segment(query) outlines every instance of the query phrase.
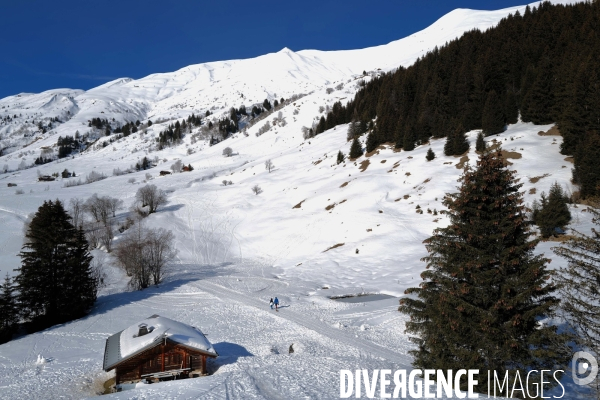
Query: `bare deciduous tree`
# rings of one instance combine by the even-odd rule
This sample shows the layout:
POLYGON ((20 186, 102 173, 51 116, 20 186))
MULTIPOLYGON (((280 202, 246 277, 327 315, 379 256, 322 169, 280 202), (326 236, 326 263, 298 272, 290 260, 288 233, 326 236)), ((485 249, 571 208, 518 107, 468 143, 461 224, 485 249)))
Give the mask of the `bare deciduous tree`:
POLYGON ((119 264, 131 278, 129 285, 136 290, 140 290, 148 287, 152 284, 156 285, 162 282, 168 270, 168 264, 172 261, 176 254, 174 247, 174 236, 171 231, 168 231, 162 228, 156 229, 149 229, 138 223, 136 227, 128 230, 123 239, 121 239, 115 249, 115 256, 119 264))
POLYGON ((139 290, 146 288, 150 285, 150 281, 151 275, 147 264, 143 256, 143 237, 144 237, 142 225, 138 224, 135 229, 129 229, 122 239, 117 244, 114 254, 118 263, 131 278, 129 285, 133 288, 139 290))
POLYGON ((149 229, 145 237, 145 249, 147 256, 148 263, 154 284, 158 284, 162 282, 167 272, 167 265, 176 256, 176 251, 173 247, 174 236, 171 231, 168 231, 162 228, 152 230, 149 229))
POLYGON ((275 167, 275 166, 270 158, 269 160, 265 161, 265 170, 266 168, 269 172, 270 173, 275 167))
POLYGON ((89 222, 84 227, 86 235, 87 240, 91 249, 97 248, 100 244, 100 240, 102 233, 102 229, 103 227, 100 222, 89 222))
POLYGON ((116 215, 116 210, 121 209, 123 206, 123 200, 121 200, 116 198, 106 197, 109 209, 111 212, 113 217, 117 216, 116 215))
POLYGON ((233 150, 229 147, 227 147, 223 149, 223 155, 227 157, 229 157, 233 154, 233 150))
POLYGON ((84 204, 84 210, 91 215, 96 222, 100 222, 102 218, 102 213, 101 206, 98 195, 95 192, 91 197, 86 200, 84 204))
POLYGON ((69 203, 69 211, 72 218, 72 222, 74 226, 78 228, 79 226, 83 224, 84 202, 82 199, 76 198, 72 198, 69 203))
POLYGON ((137 190, 136 199, 141 204, 142 208, 148 206, 148 213, 150 214, 156 212, 157 208, 167 202, 167 198, 165 193, 154 185, 147 185, 137 190))
POLYGON ((106 196, 100 197, 94 193, 84 204, 84 210, 91 214, 96 222, 102 222, 106 226, 110 217, 116 217, 116 210, 122 208, 123 201, 119 199, 106 196))
POLYGON ((259 185, 256 185, 251 188, 251 189, 254 194, 257 195, 263 192, 262 191, 262 190, 259 185))
POLYGON ((174 173, 179 172, 181 172, 183 165, 182 161, 180 160, 176 160, 175 163, 172 164, 170 168, 174 173))
POLYGON ((90 264, 90 266, 92 277, 97 283, 97 287, 100 288, 104 287, 106 285, 105 281, 107 276, 106 272, 104 271, 105 257, 105 253, 98 251, 94 256, 90 264))
POLYGON ((108 221, 107 224, 99 229, 99 243, 105 247, 106 251, 110 253, 112 249, 112 244, 114 237, 114 232, 113 225, 112 221, 108 221))

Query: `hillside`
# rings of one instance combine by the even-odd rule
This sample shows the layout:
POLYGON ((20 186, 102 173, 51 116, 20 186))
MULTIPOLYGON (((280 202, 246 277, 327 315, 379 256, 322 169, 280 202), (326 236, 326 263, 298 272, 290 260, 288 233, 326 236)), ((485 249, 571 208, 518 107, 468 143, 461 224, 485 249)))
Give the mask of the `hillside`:
MULTIPOLYGON (((418 284, 426 252, 423 242, 435 228, 447 224, 442 201, 445 194, 455 191, 465 163, 476 163, 474 144, 478 129, 467 133, 472 148, 465 157, 444 157, 444 139, 434 139, 410 152, 394 150, 392 143, 380 146, 373 154, 335 164, 338 151, 349 154, 346 123, 306 140, 301 127, 311 127, 324 114, 319 108, 350 100, 361 84, 386 71, 412 64, 419 56, 472 28, 486 29, 522 6, 493 12, 456 10, 423 31, 387 45, 362 50, 333 52, 283 50, 254 59, 217 62, 187 67, 172 73, 156 74, 138 80, 120 79, 87 91, 59 89, 38 94, 22 94, 0 100, 0 117, 19 115, 0 127, 5 153, 0 159, 7 172, 0 174, 0 263, 2 275, 19 267, 24 221, 46 199, 86 199, 95 193, 121 198, 126 206, 117 213, 119 223, 131 216, 136 191, 148 182, 168 192, 168 204, 144 220, 148 227, 164 227, 174 232, 178 254, 164 285, 129 293, 126 275, 102 249, 93 250, 94 257, 103 258, 108 279, 91 314, 85 318, 22 337, 0 346, 0 398, 79 398, 95 395, 109 375, 101 371, 105 338, 150 315, 158 314, 202 328, 221 356, 209 366, 214 375, 205 378, 151 385, 105 398, 338 398, 340 369, 411 369, 410 343, 403 332, 405 317, 395 310, 405 289, 418 284), (213 112, 204 122, 227 115, 231 107, 260 105, 265 98, 289 100, 262 120, 211 146, 202 127, 193 128, 179 145, 157 150, 155 138, 177 119, 213 112), (30 167, 46 146, 56 153, 58 136, 74 135, 76 130, 99 140, 82 152, 42 165, 30 167), (111 139, 87 124, 93 118, 106 118, 122 124, 140 119, 140 131, 102 146, 111 139), (385 300, 351 304, 334 301, 330 297, 374 292, 393 296, 385 300), (75 171, 78 177, 38 183, 37 176, 65 171, 75 171), (155 161, 156 167, 117 176, 145 157, 155 161), (160 170, 168 170, 177 159, 195 170, 159 177, 160 170), (107 177, 96 182, 69 187, 68 183, 84 178, 93 171, 107 177), (32 121, 48 123, 54 117, 61 119, 42 135, 32 121), (268 308, 268 299, 275 296, 283 301, 278 314, 268 308), (430 147, 438 157, 429 162, 424 157, 430 147), (226 146, 234 150, 231 157, 222 156, 226 146), (268 159, 276 166, 271 172, 264 168, 268 159), (263 190, 257 196, 250 189, 257 185, 263 190), (258 134, 268 120, 272 128, 258 134), (36 364, 40 354, 46 362, 36 364)), ((502 133, 485 140, 500 142, 522 183, 525 201, 529 204, 556 181, 571 192, 577 189, 570 183, 572 163, 560 153, 561 136, 538 134, 549 131, 554 124, 536 125, 519 121, 502 133)), ((587 231, 591 225, 583 206, 571 206, 572 228, 587 231)), ((541 242, 536 251, 553 259, 552 269, 565 263, 550 252, 554 242, 541 242)))

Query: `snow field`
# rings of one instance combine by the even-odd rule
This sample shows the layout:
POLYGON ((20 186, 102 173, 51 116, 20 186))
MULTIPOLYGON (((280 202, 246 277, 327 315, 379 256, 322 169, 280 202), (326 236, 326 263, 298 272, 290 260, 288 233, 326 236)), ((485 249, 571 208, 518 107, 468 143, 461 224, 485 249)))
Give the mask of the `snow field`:
MULTIPOLYGON (((434 140, 410 152, 396 152, 387 145, 355 162, 334 163, 339 149, 348 155, 350 143, 346 141, 347 126, 342 125, 304 141, 300 130, 320 116, 319 107, 350 100, 363 71, 386 70, 412 63, 419 55, 475 26, 485 29, 516 8, 492 12, 456 10, 423 31, 384 46, 354 51, 329 52, 285 50, 254 59, 202 64, 137 80, 119 79, 86 92, 61 89, 34 95, 24 94, 0 100, 0 116, 20 111, 30 119, 34 112, 50 117, 70 109, 74 117, 22 150, 0 157, 13 170, 24 159, 31 163, 43 146, 52 146, 60 135, 86 132, 88 118, 103 117, 124 121, 185 117, 213 107, 217 118, 230 108, 303 93, 307 95, 279 110, 287 123, 256 137, 259 128, 278 115, 278 111, 247 130, 211 147, 202 141, 192 145, 189 134, 182 145, 156 152, 147 152, 154 137, 174 119, 151 126, 145 135, 134 134, 106 147, 30 169, 0 175, 0 274, 14 275, 20 264, 24 220, 47 199, 85 199, 95 193, 124 199, 125 207, 116 217, 121 221, 130 215, 136 191, 148 182, 168 192, 169 203, 144 221, 150 227, 163 227, 174 232, 178 256, 164 285, 138 292, 126 292, 127 276, 105 255, 107 281, 90 316, 20 338, 0 346, 0 398, 79 398, 96 395, 97 387, 109 377, 101 370, 105 338, 155 313, 201 328, 221 356, 209 366, 215 374, 205 378, 162 383, 108 396, 112 398, 160 398, 327 399, 339 397, 339 369, 411 369, 409 352, 413 347, 404 333, 405 316, 397 313, 397 298, 354 305, 330 300, 329 296, 376 292, 401 297, 406 288, 418 285, 426 251, 422 241, 448 222, 442 212, 444 195, 457 190, 461 158, 443 156, 444 140, 434 140), (65 168, 83 178, 92 171, 106 174, 108 178, 91 184, 65 188, 65 180, 37 183, 37 174, 60 172, 65 168), (113 168, 127 169, 145 156, 158 156, 159 165, 149 170, 112 177, 113 168), (192 172, 159 177, 177 158, 194 167, 192 172), (283 307, 278 313, 269 309, 268 299, 278 295, 283 307), (437 156, 431 163, 424 158, 429 146, 437 156), (325 90, 342 82, 344 87, 328 95, 325 90), (276 167, 270 174, 263 163, 271 159, 276 167), (234 156, 223 157, 223 148, 232 147, 234 156), (255 196, 250 189, 258 184, 264 191, 255 196), (233 185, 222 186, 222 180, 231 180, 233 185), (35 363, 41 355, 47 362, 35 363), (287 353, 292 342, 295 353, 287 353)), ((522 183, 525 202, 530 204, 555 181, 574 192, 570 182, 572 163, 559 154, 560 136, 538 136, 552 127, 518 123, 496 137, 506 151, 519 153, 522 157, 509 159, 522 183)), ((574 218, 570 227, 589 232, 590 218, 580 206, 570 208, 574 218)), ((555 242, 541 242, 536 251, 552 258, 551 269, 565 264, 550 251, 555 242)), ((467 156, 471 165, 477 161, 474 146, 477 130, 468 134, 472 147, 467 156)), ((16 124, 0 129, 1 134, 15 134, 16 124)), ((97 259, 104 251, 93 250, 97 259)))

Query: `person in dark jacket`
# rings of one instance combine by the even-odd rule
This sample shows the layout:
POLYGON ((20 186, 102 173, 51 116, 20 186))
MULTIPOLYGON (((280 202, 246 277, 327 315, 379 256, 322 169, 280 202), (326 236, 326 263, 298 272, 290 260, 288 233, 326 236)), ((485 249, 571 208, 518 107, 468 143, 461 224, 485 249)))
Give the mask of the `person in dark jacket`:
POLYGON ((271 298, 269 304, 271 309, 273 309, 274 302, 273 298, 271 298))

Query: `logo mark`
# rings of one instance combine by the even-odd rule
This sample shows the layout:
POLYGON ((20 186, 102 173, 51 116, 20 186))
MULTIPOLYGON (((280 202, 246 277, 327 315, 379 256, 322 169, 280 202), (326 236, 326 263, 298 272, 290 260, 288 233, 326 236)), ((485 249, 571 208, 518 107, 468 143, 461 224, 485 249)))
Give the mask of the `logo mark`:
POLYGON ((582 386, 587 385, 594 381, 598 373, 598 363, 596 359, 589 353, 585 352, 576 352, 572 359, 572 375, 574 383, 582 386), (588 375, 584 377, 579 377, 586 374, 588 375))

